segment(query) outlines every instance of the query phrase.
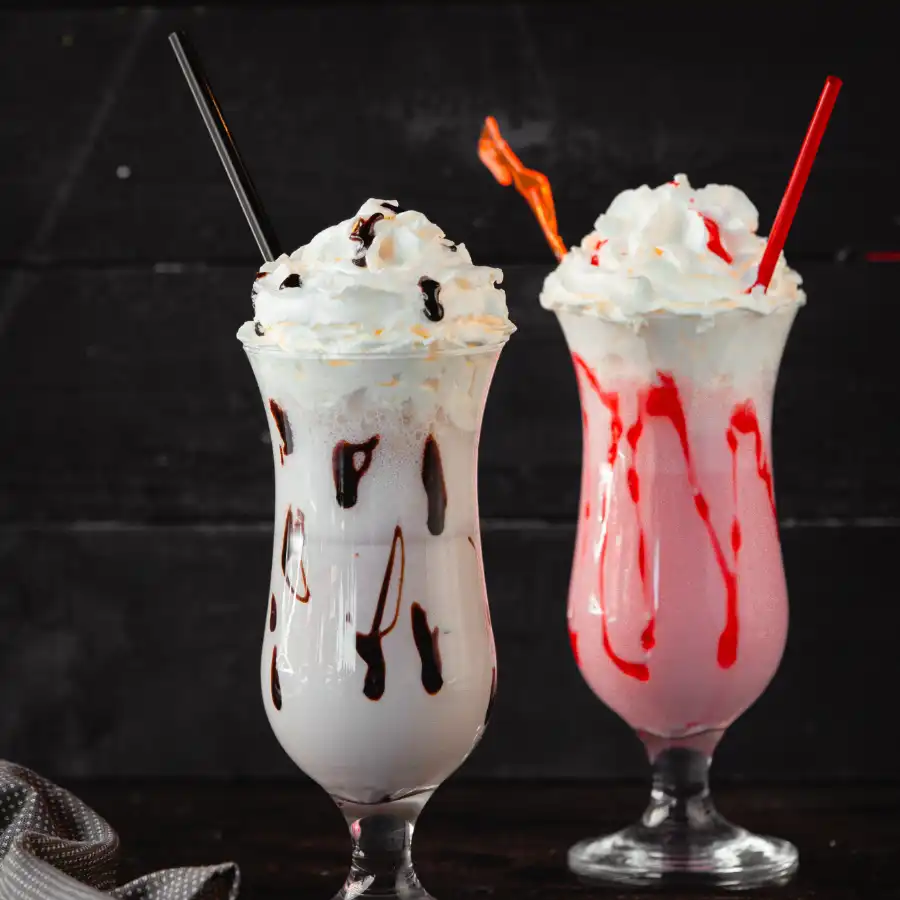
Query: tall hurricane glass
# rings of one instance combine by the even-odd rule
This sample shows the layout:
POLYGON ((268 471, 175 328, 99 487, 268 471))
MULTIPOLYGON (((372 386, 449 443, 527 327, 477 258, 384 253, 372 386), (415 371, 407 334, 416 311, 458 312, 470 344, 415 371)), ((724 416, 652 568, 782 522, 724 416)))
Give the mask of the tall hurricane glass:
POLYGON ((583 841, 570 849, 569 867, 584 879, 643 885, 675 882, 747 887, 786 879, 797 865, 797 850, 786 841, 754 835, 725 821, 716 811, 709 794, 708 771, 714 749, 726 729, 759 697, 777 670, 785 644, 789 613, 775 506, 770 434, 773 394, 781 355, 797 306, 765 314, 745 309, 722 310, 710 317, 659 313, 647 316, 640 326, 558 309, 579 384, 583 424, 583 460, 580 511, 568 606, 570 640, 580 671, 596 695, 633 727, 645 743, 653 769, 652 799, 640 822, 614 835, 583 841))
POLYGON ((477 453, 483 408, 501 346, 413 355, 307 356, 245 344, 268 416, 274 451, 275 477, 275 537, 265 615, 261 675, 264 704, 274 734, 293 761, 330 794, 348 822, 352 844, 351 871, 339 897, 425 897, 409 857, 415 820, 432 793, 465 759, 485 731, 496 687, 496 660, 482 564, 477 495, 477 453))

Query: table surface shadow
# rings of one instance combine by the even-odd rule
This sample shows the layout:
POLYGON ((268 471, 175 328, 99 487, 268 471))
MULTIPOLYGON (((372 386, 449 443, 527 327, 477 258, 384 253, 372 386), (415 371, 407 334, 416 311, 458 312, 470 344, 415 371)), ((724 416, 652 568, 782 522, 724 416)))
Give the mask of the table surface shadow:
MULTIPOLYGON (((242 871, 241 897, 256 900, 330 900, 342 884, 349 856, 349 844, 342 818, 322 790, 307 783, 94 782, 68 785, 114 825, 122 838, 121 881, 154 869, 235 860, 242 871)), ((642 808, 647 786, 573 782, 450 782, 437 793, 418 822, 414 857, 422 882, 436 898, 511 898, 626 897, 636 900, 654 895, 648 892, 607 890, 582 886, 566 871, 566 848, 579 838, 611 831, 634 820, 642 808)), ((751 892, 747 896, 795 900, 900 897, 900 873, 896 862, 900 839, 900 784, 834 785, 804 786, 727 786, 715 791, 721 812, 745 827, 791 839, 801 851, 800 871, 788 886, 751 892)), ((717 896, 696 891, 691 897, 717 896)))

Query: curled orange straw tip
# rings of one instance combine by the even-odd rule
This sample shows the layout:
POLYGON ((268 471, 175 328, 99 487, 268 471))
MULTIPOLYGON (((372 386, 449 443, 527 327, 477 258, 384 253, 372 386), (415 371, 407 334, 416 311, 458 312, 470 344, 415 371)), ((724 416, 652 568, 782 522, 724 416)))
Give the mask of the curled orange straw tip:
POLYGON ((487 116, 478 143, 478 157, 500 184, 506 186, 514 184, 518 192, 528 203, 537 219, 554 254, 559 261, 567 252, 564 243, 558 233, 554 205, 549 180, 542 173, 526 168, 501 135, 497 121, 493 116, 487 116))
MULTIPOLYGON (((478 155, 480 160, 489 170, 501 185, 506 186, 512 184, 513 176, 508 164, 501 158, 502 147, 505 143, 500 135, 496 120, 492 117, 487 117, 478 142, 478 155)), ((509 149, 507 144, 505 149, 509 149)))

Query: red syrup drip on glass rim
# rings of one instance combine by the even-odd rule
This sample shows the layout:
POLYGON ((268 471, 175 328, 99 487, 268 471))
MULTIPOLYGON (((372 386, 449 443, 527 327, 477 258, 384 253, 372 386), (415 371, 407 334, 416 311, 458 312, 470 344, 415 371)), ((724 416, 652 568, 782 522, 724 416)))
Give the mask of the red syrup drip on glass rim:
POLYGON ((748 400, 734 408, 730 421, 728 441, 733 453, 737 451, 737 434, 753 435, 755 442, 755 457, 758 475, 765 485, 773 515, 776 516, 773 479, 771 468, 766 460, 764 442, 756 411, 752 401, 748 400), (735 442, 732 447, 732 433, 735 442))
POLYGON ((717 655, 718 664, 723 668, 729 668, 736 662, 739 627, 738 608, 738 587, 736 570, 730 568, 719 538, 711 521, 708 503, 700 489, 693 465, 683 404, 674 378, 669 373, 657 372, 659 384, 651 386, 648 393, 646 406, 648 415, 668 418, 678 435, 686 465, 688 481, 693 494, 695 507, 706 529, 711 547, 722 577, 726 592, 726 620, 719 639, 717 655))
MULTIPOLYGON (((585 466, 583 470, 583 476, 582 493, 584 501, 584 519, 589 523, 591 516, 591 499, 589 487, 590 481, 590 466, 585 466)), ((581 411, 583 441, 584 445, 584 458, 589 461, 591 457, 589 450, 590 442, 586 409, 582 398, 581 411)), ((576 552, 579 559, 586 554, 588 548, 589 534, 589 528, 586 523, 580 530, 580 544, 576 552)), ((577 380, 580 394, 582 389, 580 376, 577 380)))
MULTIPOLYGON (((614 651, 609 636, 605 604, 605 588, 604 579, 608 538, 607 515, 612 483, 609 479, 601 497, 600 519, 603 524, 600 548, 600 560, 598 576, 598 596, 599 600, 603 647, 607 655, 617 668, 625 674, 640 681, 648 681, 650 676, 649 669, 645 663, 629 661, 621 657, 614 651)), ((603 391, 594 373, 582 358, 577 354, 572 354, 577 373, 584 378, 600 401, 610 413, 610 440, 607 458, 609 465, 613 467, 618 456, 619 444, 624 430, 619 408, 619 398, 617 394, 603 391)), ((586 398, 582 395, 582 403, 584 409, 586 398)), ((583 380, 579 376, 579 386, 583 380)), ((640 428, 636 434, 639 438, 640 428)), ((578 635, 572 635, 573 639, 578 635)))
POLYGON ((580 657, 578 645, 578 635, 569 625, 568 632, 571 646, 576 665, 580 665, 580 657))
MULTIPOLYGON (((674 378, 669 373, 657 372, 658 381, 639 397, 639 412, 636 422, 624 432, 619 409, 619 397, 615 393, 603 391, 593 371, 578 354, 572 354, 581 387, 584 379, 611 415, 608 459, 610 466, 614 465, 623 431, 631 448, 631 463, 627 472, 628 492, 638 512, 638 562, 645 599, 647 570, 647 544, 639 512, 640 480, 635 463, 638 445, 643 429, 642 415, 667 418, 678 436, 685 462, 688 482, 693 495, 695 508, 705 527, 726 591, 726 620, 718 642, 717 661, 721 668, 729 668, 736 662, 739 632, 737 565, 742 542, 741 528, 737 515, 737 465, 738 435, 753 435, 757 474, 765 485, 774 516, 775 509, 772 473, 766 457, 763 436, 752 400, 734 406, 725 437, 732 455, 732 476, 734 511, 730 533, 730 543, 735 566, 730 566, 721 542, 711 522, 709 506, 700 488, 693 465, 684 407, 674 378)), ((606 625, 604 586, 607 534, 605 530, 601 539, 599 576, 599 589, 604 649, 611 660, 623 673, 642 681, 650 680, 647 664, 630 662, 619 657, 612 649, 606 625)), ((655 608, 651 599, 648 623, 641 637, 642 647, 646 653, 655 646, 655 608)), ((609 486, 601 501, 600 518, 605 528, 609 491, 609 486)), ((589 460, 587 419, 582 395, 582 412, 585 431, 585 455, 589 460)), ((570 627, 570 639, 578 663, 578 636, 570 627)), ((589 520, 589 497, 585 504, 585 518, 589 520)))
POLYGON ((641 636, 641 644, 644 651, 649 652, 655 645, 655 611, 653 599, 647 594, 647 567, 645 534, 640 509, 640 480, 636 466, 636 456, 640 437, 643 431, 643 424, 641 407, 645 400, 644 396, 638 396, 639 405, 638 416, 635 422, 626 432, 626 437, 631 450, 631 463, 627 475, 629 490, 637 517, 639 538, 638 557, 639 571, 644 598, 649 607, 647 624, 641 636))
MULTIPOLYGON (((754 450, 757 473, 765 486, 773 517, 777 527, 777 515, 774 496, 774 489, 771 469, 766 459, 763 437, 753 402, 749 400, 734 407, 730 420, 726 436, 727 443, 732 454, 732 473, 734 512, 731 530, 731 542, 736 572, 742 541, 742 532, 737 513, 738 505, 737 472, 738 435, 742 434, 754 436, 754 450)), ((736 661, 738 640, 738 624, 737 597, 735 593, 733 612, 729 609, 726 619, 726 626, 720 637, 718 652, 719 665, 726 669, 736 661)), ((729 596, 729 602, 733 599, 729 596)))

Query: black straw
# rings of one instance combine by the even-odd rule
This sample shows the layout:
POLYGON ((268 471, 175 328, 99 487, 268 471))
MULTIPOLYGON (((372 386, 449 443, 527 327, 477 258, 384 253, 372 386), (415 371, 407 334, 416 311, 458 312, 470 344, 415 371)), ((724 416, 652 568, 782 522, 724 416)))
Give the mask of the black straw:
POLYGON ((180 31, 170 34, 169 39, 223 165, 263 257, 266 261, 272 261, 281 254, 280 244, 247 169, 241 157, 234 139, 226 123, 196 50, 185 32, 180 31))

